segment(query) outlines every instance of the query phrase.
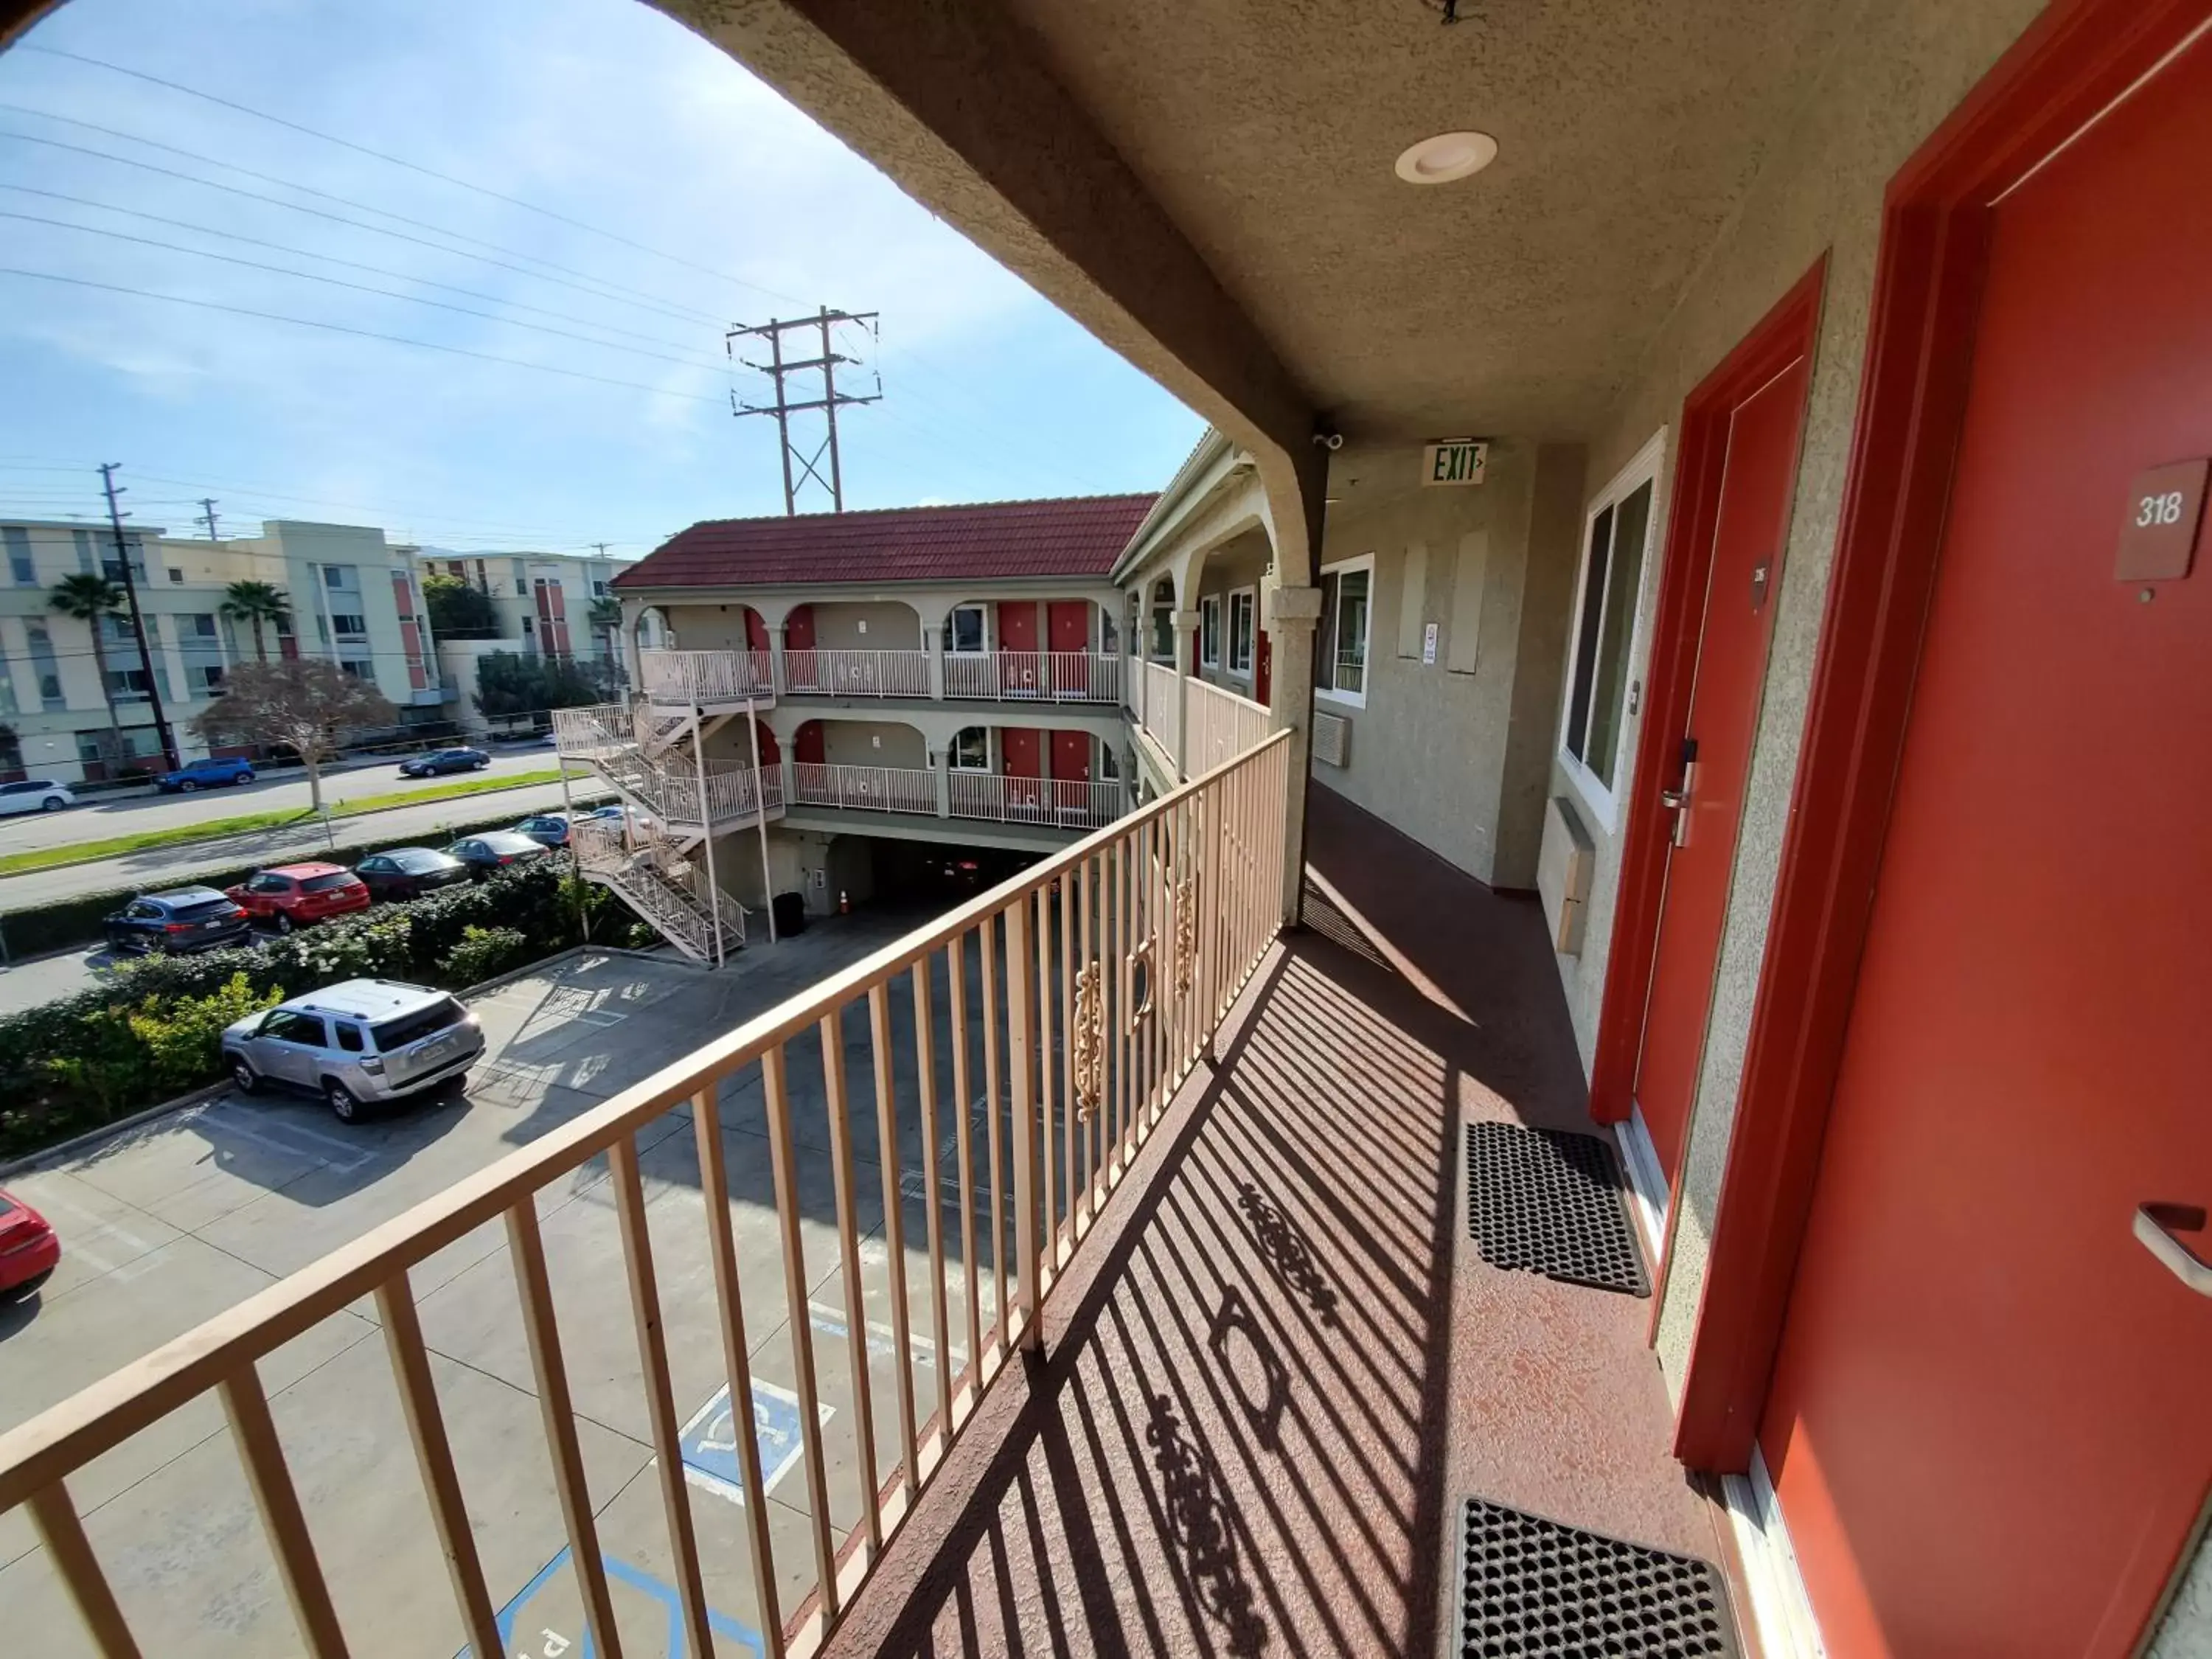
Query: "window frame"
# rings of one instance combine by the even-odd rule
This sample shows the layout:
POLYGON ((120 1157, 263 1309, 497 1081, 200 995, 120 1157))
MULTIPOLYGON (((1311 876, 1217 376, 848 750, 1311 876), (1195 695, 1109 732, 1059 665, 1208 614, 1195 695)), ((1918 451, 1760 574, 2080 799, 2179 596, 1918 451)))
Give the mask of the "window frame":
MULTIPOLYGON (((1347 574, 1364 570, 1368 577, 1361 645, 1361 689, 1354 693, 1322 684, 1316 675, 1315 697, 1345 708, 1365 708, 1374 663, 1373 638, 1376 605, 1376 555, 1371 551, 1322 564, 1318 574, 1322 579, 1333 574, 1339 576, 1339 603, 1341 598, 1341 579, 1347 574)), ((1324 637, 1330 633, 1326 616, 1317 622, 1317 632, 1324 637)), ((1328 672, 1333 678, 1334 668, 1333 662, 1328 672)))
POLYGON ((991 654, 990 609, 985 603, 966 602, 954 605, 946 612, 945 630, 945 654, 967 657, 991 654), (964 612, 973 612, 976 617, 975 637, 978 642, 971 650, 959 645, 958 617, 964 612))
MULTIPOLYGON (((1555 760, 1584 805, 1608 836, 1619 831, 1622 784, 1632 758, 1632 693, 1640 683, 1634 672, 1645 642, 1645 599, 1662 552, 1662 481, 1669 428, 1662 427, 1585 504, 1577 563, 1554 744, 1555 760), (1648 484, 1651 490, 1651 505, 1645 520, 1641 561, 1633 592, 1628 596, 1632 611, 1620 682, 1619 738, 1613 758, 1614 783, 1607 784, 1567 746, 1577 687, 1579 653, 1595 523, 1648 484)), ((1597 638, 1603 641, 1604 612, 1601 595, 1597 638)), ((1608 590, 1613 547, 1608 544, 1608 590)), ((1594 655, 1590 672, 1602 672, 1594 655)))
POLYGON ((991 761, 992 743, 989 726, 978 725, 963 727, 955 732, 945 750, 948 771, 974 774, 987 774, 993 770, 991 761), (960 757, 960 742, 970 732, 975 732, 982 738, 981 763, 972 765, 963 763, 960 757))
POLYGON ((1230 678, 1249 683, 1254 677, 1257 653, 1257 586, 1250 585, 1229 591, 1224 613, 1224 672, 1230 678), (1248 624, 1243 641, 1244 649, 1242 666, 1237 660, 1237 618, 1240 609, 1245 612, 1248 624))
POLYGON ((1202 668, 1219 671, 1222 660, 1223 594, 1211 593, 1201 596, 1200 602, 1200 665, 1202 668))

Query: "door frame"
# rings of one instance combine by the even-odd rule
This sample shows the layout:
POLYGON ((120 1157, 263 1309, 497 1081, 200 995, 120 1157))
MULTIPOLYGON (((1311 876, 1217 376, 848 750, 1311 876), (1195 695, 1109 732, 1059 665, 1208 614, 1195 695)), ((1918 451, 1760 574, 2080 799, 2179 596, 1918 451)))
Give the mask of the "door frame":
POLYGON ((1599 1123, 1624 1123, 1631 1117, 1649 990, 1654 973, 1672 827, 1659 792, 1680 783, 1680 757, 1662 735, 1681 729, 1690 715, 1732 418, 1735 409, 1798 358, 1813 355, 1827 264, 1824 253, 1686 398, 1679 426, 1646 683, 1645 708, 1632 771, 1625 792, 1626 817, 1618 898, 1591 1072, 1589 1110, 1599 1123))
POLYGON ((2055 0, 1904 165, 1887 186, 1854 435, 1806 721, 1732 1132, 1678 1416, 1675 1455, 1691 1468, 1734 1473, 1747 1468, 1786 1319, 1865 943, 1946 521, 1953 461, 1962 427, 1993 203, 2203 30, 2206 0, 2055 0))

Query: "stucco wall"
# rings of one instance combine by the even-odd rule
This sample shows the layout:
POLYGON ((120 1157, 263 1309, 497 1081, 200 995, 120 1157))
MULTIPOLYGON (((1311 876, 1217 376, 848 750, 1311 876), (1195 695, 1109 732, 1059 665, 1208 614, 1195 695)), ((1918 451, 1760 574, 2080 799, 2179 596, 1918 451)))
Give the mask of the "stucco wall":
POLYGON ((855 648, 884 650, 913 650, 925 645, 915 608, 900 601, 839 601, 816 604, 813 607, 816 649, 855 648))
POLYGON ((686 650, 731 650, 748 648, 744 605, 670 605, 661 608, 668 627, 674 635, 673 648, 686 650))
POLYGON ((927 748, 923 733, 914 726, 896 722, 825 719, 822 720, 824 759, 829 763, 921 769, 927 766, 927 748))
POLYGON ((1418 446, 1342 451, 1334 463, 1323 566, 1371 553, 1375 560, 1364 708, 1320 694, 1316 707, 1352 722, 1349 765, 1316 764, 1315 779, 1373 811, 1482 881, 1499 887, 1533 887, 1585 460, 1578 447, 1493 440, 1484 483, 1465 488, 1423 488, 1418 446), (1436 661, 1423 662, 1425 629, 1437 626, 1436 661))

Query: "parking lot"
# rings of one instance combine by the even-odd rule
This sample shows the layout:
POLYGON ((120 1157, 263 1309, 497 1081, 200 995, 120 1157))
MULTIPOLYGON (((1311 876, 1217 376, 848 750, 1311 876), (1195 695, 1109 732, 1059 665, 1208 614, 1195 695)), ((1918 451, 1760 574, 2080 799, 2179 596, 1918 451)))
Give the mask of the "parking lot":
MULTIPOLYGON (((310 1098, 227 1097, 158 1119, 6 1182, 63 1233, 65 1256, 41 1297, 0 1310, 0 1428, 14 1425, 596 1103, 916 924, 910 910, 847 917, 717 974, 622 954, 585 954, 476 1000, 489 1046, 466 1091, 349 1128, 310 1098)), ((651 1234, 696 1524, 720 1652, 755 1651, 757 1610, 736 1488, 735 1435, 749 1426, 761 1449, 786 1613, 815 1577, 784 1278, 757 1069, 723 1085, 722 1124, 756 1389, 748 1410, 732 1410, 726 1389, 693 1123, 678 1110, 640 1133, 651 1234)), ((464 1646, 373 1305, 366 1300, 284 1346, 260 1368, 341 1617, 358 1653, 453 1655, 464 1646)), ((557 1656, 583 1634, 503 1231, 491 1224, 438 1251, 410 1275, 460 1475, 510 1653, 557 1656)), ((301 1644, 216 1401, 204 1397, 81 1471, 71 1489, 126 1612, 165 1655, 292 1655, 301 1644)), ((587 1474, 626 1653, 679 1652, 668 1547, 616 1216, 600 1159, 541 1194, 538 1205, 587 1474)), ((811 1038, 791 1048, 804 1261, 835 1528, 860 1516, 859 1449, 818 1048, 811 1038)), ((882 1179, 862 1007, 845 1028, 878 1474, 888 1474, 899 1446, 882 1179)), ((934 1408, 939 1365, 964 1364, 964 1317, 955 1313, 951 1354, 930 1345, 911 1019, 894 998, 902 1174, 918 1415, 934 1408)), ((8 1608, 8 1650, 58 1656, 94 1651, 24 1516, 0 1516, 0 1606, 8 1608)), ((953 1144, 949 1042, 938 1043, 943 1144, 953 1144)), ((988 1324, 992 1304, 986 1206, 978 1218, 980 1295, 988 1324)), ((957 1255, 957 1188, 946 1169, 947 1262, 957 1255)))

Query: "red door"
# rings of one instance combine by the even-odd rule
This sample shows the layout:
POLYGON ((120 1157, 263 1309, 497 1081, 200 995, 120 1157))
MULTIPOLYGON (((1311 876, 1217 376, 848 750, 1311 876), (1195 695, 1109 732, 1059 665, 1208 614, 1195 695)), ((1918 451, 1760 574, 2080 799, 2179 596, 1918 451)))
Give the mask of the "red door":
MULTIPOLYGON (((780 747, 775 735, 764 721, 756 721, 760 764, 764 769, 773 768, 781 763, 780 747)), ((820 742, 820 726, 818 722, 808 722, 815 730, 817 749, 820 742)))
POLYGON ((1255 642, 1255 700, 1265 706, 1271 708, 1271 647, 1270 636, 1263 629, 1257 632, 1255 642))
POLYGON ((1078 731, 1052 732, 1050 763, 1056 810, 1063 822, 1079 823, 1084 821, 1091 769, 1091 738, 1087 732, 1078 731))
POLYGON ((1086 600, 1051 601, 1048 607, 1048 634, 1050 651, 1056 656, 1049 677, 1054 696, 1086 696, 1089 691, 1090 605, 1086 600))
POLYGON ((1031 815, 1042 815, 1043 767, 1040 732, 1027 728, 1002 728, 1000 734, 1003 772, 1006 779, 1008 808, 1031 815))
POLYGON ((1682 732, 1650 731, 1644 741, 1677 744, 1683 757, 1686 804, 1675 811, 1676 843, 1669 854, 1634 1095, 1667 1181, 1674 1182, 1700 1060, 1774 607, 1770 599, 1778 588, 1808 372, 1802 357, 1734 409, 1729 424, 1689 714, 1682 732))
POLYGON ((1037 696, 1041 690, 1037 605, 1032 601, 1000 601, 997 609, 999 663, 1002 695, 1037 696))
MULTIPOLYGON (((799 764, 825 764, 825 745, 823 723, 817 719, 802 722, 794 734, 794 759, 799 764)), ((767 757, 767 749, 763 746, 763 761, 767 757)))
POLYGON ((1760 1437, 1831 1654, 2101 1656, 2130 1651, 2193 1529, 2212 1474, 2212 1309, 2130 1234, 2139 1203, 2212 1204, 2212 885, 2204 878, 2212 772, 2212 547, 2183 580, 2115 580, 2121 526, 2144 512, 2133 481, 2148 467, 2212 453, 2212 203, 2201 181, 2212 144, 2212 45, 2197 44, 1997 204, 1943 544, 1817 1187, 1760 1437))
MULTIPOLYGON (((746 649, 757 652, 766 652, 770 648, 767 626, 761 614, 748 605, 744 610, 746 649)), ((810 611, 808 619, 810 635, 811 618, 810 611)))

